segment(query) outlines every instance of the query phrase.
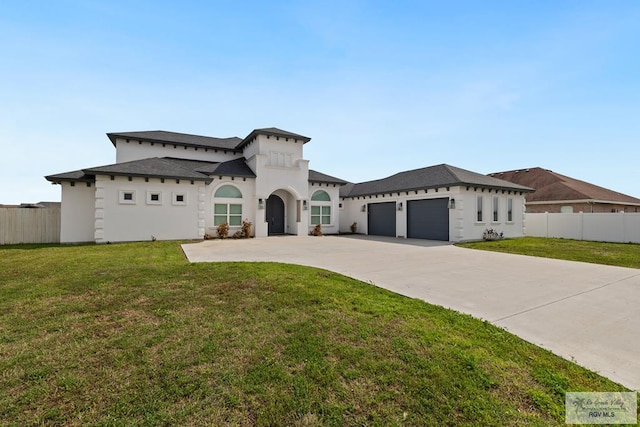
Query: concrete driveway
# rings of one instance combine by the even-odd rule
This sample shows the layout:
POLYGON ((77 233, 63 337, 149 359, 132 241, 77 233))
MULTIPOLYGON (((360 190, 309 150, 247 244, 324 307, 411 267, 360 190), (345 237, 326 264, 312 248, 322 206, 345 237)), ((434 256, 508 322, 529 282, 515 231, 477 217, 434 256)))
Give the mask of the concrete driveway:
POLYGON ((273 261, 318 267, 337 272, 390 290, 406 296, 420 299, 484 319, 561 356, 574 361, 634 390, 640 390, 640 270, 458 248, 450 244, 422 240, 362 237, 299 237, 288 236, 240 240, 215 240, 183 245, 183 250, 191 262, 242 261, 273 261))

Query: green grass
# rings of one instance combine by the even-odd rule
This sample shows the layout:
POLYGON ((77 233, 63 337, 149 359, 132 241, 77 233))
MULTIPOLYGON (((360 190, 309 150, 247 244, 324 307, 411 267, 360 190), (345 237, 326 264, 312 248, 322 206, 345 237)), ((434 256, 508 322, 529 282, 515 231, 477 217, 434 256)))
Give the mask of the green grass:
POLYGON ((318 269, 274 263, 188 264, 175 241, 94 246, 17 246, 0 248, 0 425, 305 425, 564 425, 564 391, 624 391, 624 387, 549 353, 485 322, 416 300, 409 299, 343 276, 318 269))
POLYGON ((485 241, 456 244, 461 247, 542 257, 576 261, 634 268, 640 268, 640 244, 622 243, 611 243, 562 239, 555 238, 523 237, 524 238, 508 239, 496 241, 485 241))

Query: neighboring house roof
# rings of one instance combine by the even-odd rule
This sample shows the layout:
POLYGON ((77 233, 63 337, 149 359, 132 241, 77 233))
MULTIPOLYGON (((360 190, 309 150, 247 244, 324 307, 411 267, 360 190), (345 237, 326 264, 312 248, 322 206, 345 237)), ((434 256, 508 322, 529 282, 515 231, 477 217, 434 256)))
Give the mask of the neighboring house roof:
POLYGON ((581 200, 599 202, 605 202, 632 205, 640 205, 640 199, 576 179, 539 167, 492 173, 490 176, 534 188, 535 192, 526 196, 526 202, 532 202, 577 201, 581 200))
POLYGON ((117 138, 130 139, 141 141, 176 144, 178 145, 219 149, 237 151, 237 147, 242 140, 238 137, 220 138, 211 137, 188 134, 158 130, 154 131, 147 131, 107 133, 107 135, 115 147, 117 138))
POLYGON ((45 207, 61 207, 61 202, 42 201, 41 201, 36 204, 41 205, 45 207))
POLYGON ((424 168, 401 172, 386 178, 342 187, 341 197, 353 197, 396 192, 464 185, 495 189, 502 189, 523 192, 532 192, 531 188, 445 164, 441 164, 424 168))
POLYGON ((309 170, 309 176, 308 181, 314 183, 323 183, 332 184, 343 185, 347 184, 347 181, 325 174, 313 170, 309 170))
POLYGON ((281 137, 287 139, 301 140, 303 144, 309 142, 311 138, 301 135, 273 127, 267 128, 255 129, 237 145, 236 149, 241 149, 252 141, 256 136, 260 135, 273 136, 279 138, 281 137))

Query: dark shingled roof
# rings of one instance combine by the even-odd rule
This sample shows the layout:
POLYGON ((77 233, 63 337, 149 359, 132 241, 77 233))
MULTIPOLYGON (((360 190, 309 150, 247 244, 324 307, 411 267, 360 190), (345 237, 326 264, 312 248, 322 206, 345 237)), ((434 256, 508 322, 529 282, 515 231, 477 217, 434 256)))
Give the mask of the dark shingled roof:
POLYGON ((354 184, 350 190, 346 185, 341 193, 341 197, 353 197, 403 191, 410 191, 433 188, 462 185, 474 186, 486 188, 501 189, 529 192, 534 190, 527 187, 445 164, 441 164, 424 168, 402 172, 383 179, 354 184))
POLYGON ((526 196, 526 202, 536 202, 576 200, 593 200, 613 202, 624 204, 640 204, 640 199, 592 184, 566 176, 538 167, 516 170, 501 172, 490 174, 491 176, 533 188, 537 191, 526 196))
POLYGON ((256 176, 246 163, 245 158, 238 158, 230 161, 218 163, 210 163, 207 165, 196 169, 198 172, 205 173, 209 175, 218 175, 225 176, 244 177, 255 178, 256 176))
POLYGON ((116 142, 116 138, 131 139, 139 141, 143 141, 161 143, 167 143, 187 146, 222 149, 237 151, 237 147, 242 140, 237 137, 223 138, 219 138, 179 133, 158 130, 154 131, 123 132, 119 133, 107 133, 107 135, 115 147, 116 142))
POLYGON ((97 174, 112 175, 149 177, 196 180, 200 181, 211 182, 210 175, 215 175, 241 177, 256 177, 253 172, 242 158, 220 163, 183 159, 169 158, 156 158, 151 158, 84 169, 82 170, 47 176, 46 179, 57 184, 63 181, 94 181, 97 174))
POLYGON ((85 173, 94 175, 98 174, 109 175, 139 176, 199 180, 211 182, 211 180, 207 175, 197 172, 181 163, 169 158, 159 158, 155 157, 146 159, 131 161, 84 169, 85 173))
POLYGON ((290 132, 279 129, 274 127, 267 128, 255 129, 246 137, 238 144, 237 148, 240 149, 252 141, 256 136, 261 135, 272 136, 292 139, 297 140, 301 140, 303 144, 309 142, 311 138, 305 136, 290 132))
POLYGON ((334 184, 343 185, 347 184, 347 181, 325 174, 313 170, 309 170, 309 174, 308 181, 314 183, 321 183, 334 184))
POLYGON ((45 176, 45 179, 53 183, 59 183, 65 181, 71 181, 94 182, 94 176, 85 174, 83 170, 78 170, 74 171, 45 176))

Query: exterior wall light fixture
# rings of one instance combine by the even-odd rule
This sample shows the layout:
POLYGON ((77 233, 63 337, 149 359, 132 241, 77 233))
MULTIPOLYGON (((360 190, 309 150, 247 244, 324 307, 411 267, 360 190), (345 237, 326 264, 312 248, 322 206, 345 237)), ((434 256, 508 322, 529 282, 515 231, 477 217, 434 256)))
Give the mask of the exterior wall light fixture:
POLYGON ((450 200, 449 198, 448 208, 451 209, 455 209, 455 199, 451 198, 450 200))
POLYGON ((258 209, 264 209, 264 200, 261 198, 259 198, 258 201, 258 209))
POLYGON ((400 211, 404 210, 403 209, 403 202, 399 202, 397 206, 397 210, 400 211))
POLYGON ((308 202, 307 200, 303 200, 302 204, 303 208, 303 210, 308 210, 308 202))
POLYGON ((361 212, 366 212, 367 210, 367 206, 365 205, 367 204, 361 206, 361 212))

